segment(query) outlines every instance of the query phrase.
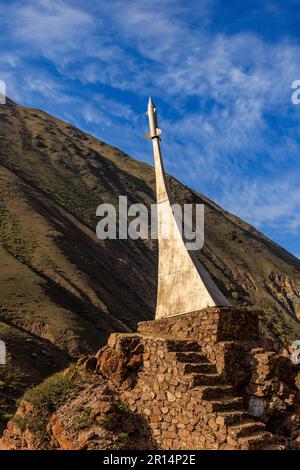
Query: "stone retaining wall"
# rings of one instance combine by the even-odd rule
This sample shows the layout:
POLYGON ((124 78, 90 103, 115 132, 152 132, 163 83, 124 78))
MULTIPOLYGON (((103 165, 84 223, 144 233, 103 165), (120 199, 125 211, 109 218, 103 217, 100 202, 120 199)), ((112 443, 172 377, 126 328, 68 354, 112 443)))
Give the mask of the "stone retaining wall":
POLYGON ((216 307, 171 318, 139 323, 137 333, 111 335, 107 345, 96 354, 96 371, 115 385, 121 398, 127 405, 130 411, 142 417, 158 448, 167 449, 280 449, 286 441, 270 432, 266 427, 272 407, 275 411, 275 422, 279 421, 274 406, 285 407, 285 418, 291 419, 289 425, 293 425, 293 442, 298 439, 299 428, 295 418, 297 392, 293 384, 295 373, 288 359, 274 353, 270 354, 261 347, 259 335, 257 312, 244 309, 220 308, 216 307), (249 401, 252 407, 254 415, 249 412, 249 401), (263 409, 264 414, 258 414, 263 409))
POLYGON ((224 373, 227 378, 232 381, 237 390, 241 390, 245 384, 250 373, 250 367, 251 359, 249 354, 254 344, 257 344, 259 338, 258 311, 238 308, 215 307, 183 315, 152 321, 146 321, 138 323, 138 332, 145 334, 159 335, 166 338, 169 337, 180 339, 192 339, 198 341, 203 351, 207 356, 209 360, 216 364, 219 373, 224 373))
POLYGON ((159 448, 166 450, 171 449, 218 449, 221 445, 226 443, 227 433, 222 423, 218 424, 216 415, 209 412, 201 398, 200 392, 191 386, 190 380, 183 375, 183 365, 176 360, 175 354, 168 352, 167 341, 151 336, 147 338, 141 336, 141 343, 144 349, 142 370, 139 374, 139 379, 134 389, 123 393, 122 399, 127 402, 131 410, 147 417, 155 440, 159 448))

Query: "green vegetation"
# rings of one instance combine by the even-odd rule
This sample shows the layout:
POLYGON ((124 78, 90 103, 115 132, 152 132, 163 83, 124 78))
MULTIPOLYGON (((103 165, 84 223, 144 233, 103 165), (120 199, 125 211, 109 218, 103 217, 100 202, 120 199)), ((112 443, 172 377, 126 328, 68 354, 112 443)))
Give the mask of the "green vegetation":
POLYGON ((112 415, 112 414, 108 414, 104 416, 99 423, 99 425, 103 427, 105 429, 112 429, 115 425, 115 416, 112 415))
POLYGON ((18 415, 14 415, 12 419, 13 423, 19 428, 21 432, 24 432, 26 430, 28 423, 28 417, 23 417, 18 415))
MULTIPOLYGON (((25 393, 23 399, 28 402, 29 402, 33 411, 24 418, 15 417, 14 421, 23 431, 26 427, 34 434, 37 440, 45 445, 47 444, 48 437, 46 427, 51 416, 55 411, 79 390, 80 386, 78 377, 74 377, 71 379, 67 374, 61 373, 57 373, 42 382, 41 384, 25 393)), ((82 418, 81 425, 84 423, 82 418)), ((79 425, 79 420, 77 424, 79 425)))
POLYGON ((32 258, 35 250, 37 246, 36 242, 32 240, 26 240, 22 234, 22 227, 20 223, 16 217, 7 210, 0 210, 0 242, 9 253, 21 262, 29 266, 33 265, 32 264, 32 258))
MULTIPOLYGON (((119 194, 127 194, 129 202, 142 202, 149 206, 155 199, 155 177, 151 167, 43 112, 19 106, 1 108, 0 173, 2 193, 0 203, 0 252, 1 258, 0 283, 0 335, 14 352, 1 376, 0 395, 0 434, 9 416, 16 410, 17 401, 25 390, 41 382, 47 376, 64 368, 71 357, 93 353, 105 343, 110 332, 134 329, 138 320, 149 319, 153 316, 156 285, 156 254, 157 244, 149 241, 100 241, 95 238, 96 208, 101 202, 117 204, 119 194)), ((266 330, 285 343, 300 336, 300 324, 294 312, 299 311, 299 297, 292 291, 286 292, 285 287, 294 285, 299 291, 300 279, 300 262, 246 223, 223 210, 214 203, 170 178, 172 198, 181 204, 186 202, 205 203, 205 245, 197 255, 221 289, 234 305, 254 307, 262 311, 261 321, 266 330), (287 276, 287 282, 273 283, 270 278, 271 273, 287 276)), ((43 410, 57 407, 54 398, 47 406, 45 397, 43 410)), ((119 412, 127 412, 121 403, 119 412)), ((89 418, 80 416, 79 423, 89 418)), ((111 426, 108 417, 105 426, 111 426)))
POLYGON ((238 301, 239 296, 238 292, 234 291, 231 293, 231 295, 232 299, 236 301, 237 299, 238 301))
POLYGON ((120 401, 115 402, 114 404, 116 408, 119 412, 121 414, 127 414, 129 411, 128 406, 124 403, 120 401))
POLYGON ((269 305, 271 304, 267 302, 265 304, 265 308, 261 311, 260 315, 260 319, 263 324, 267 327, 269 331, 271 331, 274 336, 284 344, 289 344, 292 337, 292 331, 285 325, 283 320, 281 316, 275 314, 273 306, 269 305))
POLYGON ((127 448, 128 448, 129 442, 129 434, 125 432, 121 432, 117 434, 117 441, 114 447, 115 447, 116 450, 123 450, 127 448))
POLYGON ((93 419, 91 415, 91 412, 89 408, 84 408, 86 409, 80 409, 78 413, 78 410, 77 412, 75 411, 74 415, 71 419, 67 429, 72 432, 80 430, 89 426, 93 423, 93 419))

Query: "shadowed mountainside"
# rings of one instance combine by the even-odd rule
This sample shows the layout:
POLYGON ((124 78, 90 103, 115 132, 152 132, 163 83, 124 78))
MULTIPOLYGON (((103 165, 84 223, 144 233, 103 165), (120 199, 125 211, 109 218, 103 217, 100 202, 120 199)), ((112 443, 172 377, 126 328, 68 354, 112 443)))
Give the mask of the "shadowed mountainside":
MULTIPOLYGON (((149 206, 155 199, 155 181, 153 168, 128 156, 121 151, 40 110, 23 107, 10 102, 0 106, 0 169, 1 191, 0 208, 1 214, 0 237, 1 262, 0 279, 0 338, 7 343, 8 361, 6 366, 0 366, 0 430, 16 406, 15 402, 25 389, 65 366, 73 358, 83 354, 95 352, 112 331, 131 331, 137 322, 153 317, 155 306, 156 274, 156 241, 113 240, 99 241, 94 233, 97 221, 95 213, 99 203, 108 202, 117 206, 119 195, 127 195, 129 204, 141 202, 149 206)), ((262 323, 277 337, 285 342, 300 335, 300 261, 242 220, 228 213, 211 201, 169 177, 170 188, 174 201, 181 203, 205 203, 205 246, 197 255, 222 291, 235 305, 254 306, 262 310, 262 323)))

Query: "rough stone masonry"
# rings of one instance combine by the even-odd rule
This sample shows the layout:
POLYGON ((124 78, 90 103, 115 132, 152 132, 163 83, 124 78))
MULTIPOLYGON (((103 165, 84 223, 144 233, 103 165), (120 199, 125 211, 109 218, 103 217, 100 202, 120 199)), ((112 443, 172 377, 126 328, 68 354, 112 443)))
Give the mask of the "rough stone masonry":
MULTIPOLYGON (((162 449, 272 449, 300 448, 299 404, 299 392, 294 382, 300 366, 294 366, 286 355, 266 350, 258 328, 258 312, 242 309, 215 307, 184 315, 140 323, 135 334, 112 334, 107 344, 97 354, 94 363, 95 371, 107 379, 116 388, 131 411, 142 417, 150 430, 155 446, 162 449)), ((87 358, 85 364, 91 364, 91 358, 87 358)))

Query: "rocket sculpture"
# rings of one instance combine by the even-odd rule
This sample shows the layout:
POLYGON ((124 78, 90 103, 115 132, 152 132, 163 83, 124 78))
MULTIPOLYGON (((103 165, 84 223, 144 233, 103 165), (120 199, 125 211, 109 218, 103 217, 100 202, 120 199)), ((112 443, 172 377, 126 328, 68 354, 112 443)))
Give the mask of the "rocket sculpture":
POLYGON ((174 215, 171 206, 168 186, 163 165, 160 143, 161 131, 158 127, 158 122, 156 108, 150 96, 148 104, 148 113, 150 132, 144 137, 152 139, 154 157, 156 181, 158 232, 158 282, 156 312, 155 317, 157 319, 193 312, 209 307, 220 306, 231 306, 210 277, 206 270, 199 261, 193 251, 188 251, 174 215), (168 232, 168 237, 164 236, 168 232))

